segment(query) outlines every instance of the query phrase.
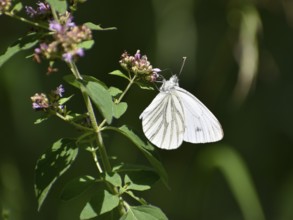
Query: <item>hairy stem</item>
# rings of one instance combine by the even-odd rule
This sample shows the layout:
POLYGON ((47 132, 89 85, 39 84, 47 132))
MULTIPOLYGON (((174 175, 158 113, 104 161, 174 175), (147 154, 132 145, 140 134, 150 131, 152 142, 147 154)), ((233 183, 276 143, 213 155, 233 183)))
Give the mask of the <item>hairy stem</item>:
POLYGON ((49 30, 48 27, 48 26, 35 22, 31 21, 27 19, 14 14, 10 12, 5 12, 5 16, 6 15, 8 16, 16 19, 26 23, 32 25, 36 27, 42 28, 48 30, 49 30))
MULTIPOLYGON (((110 173, 112 170, 108 155, 107 154, 105 147, 103 143, 103 139, 98 125, 96 119, 92 104, 90 98, 86 92, 86 91, 85 87, 81 85, 81 87, 80 87, 86 106, 88 112, 92 127, 94 130, 96 134, 96 139, 100 155, 103 165, 103 167, 107 173, 110 173)), ((82 76, 81 76, 75 63, 73 62, 69 63, 70 68, 77 80, 78 79, 82 79, 82 76)), ((97 158, 96 151, 91 152, 93 153, 94 159, 97 158)))

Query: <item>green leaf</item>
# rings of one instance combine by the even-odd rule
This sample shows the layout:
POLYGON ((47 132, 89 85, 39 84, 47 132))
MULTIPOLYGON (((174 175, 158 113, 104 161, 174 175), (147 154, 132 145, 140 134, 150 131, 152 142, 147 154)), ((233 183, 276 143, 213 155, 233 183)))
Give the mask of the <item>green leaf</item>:
POLYGON ((56 142, 53 145, 45 154, 43 154, 37 162, 35 170, 35 193, 38 200, 38 209, 39 211, 47 195, 55 181, 67 171, 75 160, 78 153, 78 149, 75 144, 75 141, 71 139, 61 139, 56 142))
POLYGON ((14 5, 13 9, 10 11, 14 14, 17 12, 21 11, 23 7, 22 3, 20 2, 18 2, 18 3, 14 5))
POLYGON ((121 102, 117 104, 115 103, 113 103, 113 116, 117 119, 119 119, 126 111, 128 106, 126 102, 121 102))
POLYGON ((58 100, 58 102, 61 106, 62 105, 69 101, 73 96, 72 94, 71 96, 62 98, 58 100))
POLYGON ((153 85, 150 85, 146 83, 136 82, 134 83, 137 84, 141 89, 148 90, 154 90, 153 85))
POLYGON ((0 57, 0 67, 8 60, 14 55, 23 50, 26 50, 31 48, 37 44, 38 42, 39 41, 35 39, 36 34, 35 33, 31 33, 22 38, 20 38, 13 44, 9 47, 7 49, 4 54, 3 53, 0 57))
POLYGON ((111 95, 109 93, 101 84, 94 81, 90 81, 84 84, 87 94, 89 95, 93 102, 107 121, 108 124, 110 124, 112 120, 113 114, 113 104, 111 95))
POLYGON ((39 124, 47 120, 49 116, 47 115, 46 115, 42 117, 37 119, 34 123, 35 124, 39 124))
POLYGON ((115 27, 103 28, 99 25, 97 25, 91 22, 87 22, 83 25, 85 25, 92 30, 104 31, 111 30, 117 30, 117 28, 115 27))
POLYGON ((117 173, 113 173, 111 174, 106 174, 105 176, 105 180, 110 183, 114 186, 118 187, 122 187, 122 181, 120 175, 117 173))
POLYGON ((80 219, 85 220, 83 219, 88 219, 96 217, 101 215, 112 210, 119 205, 119 200, 120 202, 118 195, 114 195, 103 189, 99 189, 101 190, 97 190, 95 194, 91 199, 85 206, 82 211, 80 215, 80 219))
MULTIPOLYGON (((66 82, 75 87, 80 89, 81 84, 79 80, 78 80, 71 74, 69 75, 65 75, 63 78, 66 82)), ((94 77, 89 75, 81 75, 84 81, 87 82, 91 81, 96 82, 103 86, 105 89, 109 90, 107 86, 101 81, 94 77)))
POLYGON ((122 91, 118 88, 114 87, 110 87, 108 90, 110 94, 112 97, 116 97, 118 95, 122 93, 122 91))
POLYGON ((110 94, 106 85, 105 84, 94 77, 85 75, 82 75, 83 80, 76 80, 73 75, 68 75, 64 77, 65 82, 66 81, 70 84, 80 89, 84 87, 86 92, 90 97, 98 109, 105 118, 106 119, 108 124, 110 124, 112 120, 113 114, 113 105, 112 98, 110 94))
POLYGON ((133 190, 142 191, 150 189, 153 184, 159 180, 159 178, 158 174, 154 171, 140 171, 138 172, 127 172, 126 176, 125 174, 124 183, 125 185, 129 185, 127 187, 128 190, 133 190))
POLYGON ((168 187, 168 177, 166 172, 163 166, 160 161, 155 158, 148 150, 151 148, 153 149, 150 144, 145 144, 135 133, 130 130, 125 126, 123 126, 119 128, 112 127, 108 127, 105 129, 113 130, 124 135, 126 137, 131 141, 132 141, 137 148, 141 151, 149 162, 154 168, 161 178, 164 184, 168 187))
POLYGON ((91 49, 94 44, 94 40, 86 40, 88 41, 84 41, 78 44, 78 47, 81 48, 88 50, 91 49))
POLYGON ((87 175, 85 175, 74 179, 68 183, 67 183, 62 192, 60 198, 61 196, 61 199, 66 201, 74 198, 81 194, 92 186, 95 182, 95 178, 91 176, 87 175))
POLYGON ((149 205, 144 205, 140 206, 130 206, 126 213, 119 219, 122 220, 166 220, 168 219, 164 213, 157 207, 149 205))
POLYGON ((51 8, 56 11, 60 13, 61 14, 65 13, 67 9, 67 1, 65 0, 46 0, 47 3, 50 4, 51 8))
POLYGON ((111 72, 108 74, 118 76, 124 78, 128 80, 130 80, 126 75, 119 70, 116 70, 111 72))

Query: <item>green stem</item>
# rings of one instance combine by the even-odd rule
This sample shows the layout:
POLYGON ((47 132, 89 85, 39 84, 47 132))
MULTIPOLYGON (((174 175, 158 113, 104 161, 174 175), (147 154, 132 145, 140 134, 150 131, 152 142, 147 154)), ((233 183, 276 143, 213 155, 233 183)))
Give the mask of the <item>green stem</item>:
MULTIPOLYGON (((136 78, 136 75, 134 75, 134 77, 130 79, 128 84, 124 91, 123 92, 120 96, 116 101, 116 102, 114 103, 119 104, 125 95, 133 84, 136 78)), ((102 128, 106 122, 106 119, 104 119, 101 123, 99 127, 102 128)))
POLYGON ((10 17, 14 18, 21 21, 34 26, 48 30, 49 30, 48 27, 48 26, 43 25, 36 22, 31 21, 24 18, 16 15, 10 12, 5 12, 5 16, 6 15, 10 17))
MULTIPOLYGON (((88 95, 84 86, 81 86, 80 88, 84 99, 89 116, 91 123, 92 127, 94 130, 96 134, 96 139, 98 147, 98 148, 101 158, 104 168, 107 173, 110 173, 112 170, 107 153, 105 147, 103 143, 103 139, 98 125, 97 122, 93 108, 91 101, 88 95)), ((69 63, 69 65, 70 68, 77 80, 78 79, 82 79, 82 77, 78 70, 78 69, 75 63, 73 62, 69 63)), ((95 151, 91 153, 93 154, 93 156, 97 158, 96 151, 95 151)))
POLYGON ((68 122, 68 123, 73 125, 74 126, 78 129, 90 131, 93 131, 93 129, 88 127, 86 127, 74 122, 75 121, 70 120, 59 113, 55 112, 54 114, 58 117, 66 122, 68 122))

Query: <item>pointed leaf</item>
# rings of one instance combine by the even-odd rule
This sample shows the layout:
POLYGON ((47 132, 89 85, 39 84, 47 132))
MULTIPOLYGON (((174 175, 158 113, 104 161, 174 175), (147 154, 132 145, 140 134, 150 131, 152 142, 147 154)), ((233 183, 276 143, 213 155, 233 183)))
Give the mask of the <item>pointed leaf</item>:
MULTIPOLYGON (((66 82, 73 86, 77 88, 80 88, 81 85, 79 81, 71 74, 69 75, 65 75, 63 78, 66 82)), ((96 82, 103 86, 104 88, 108 90, 108 88, 103 82, 92 76, 86 75, 82 75, 83 80, 86 82, 87 82, 91 81, 96 82)))
POLYGON ((49 3, 52 9, 60 13, 61 14, 65 13, 67 9, 67 1, 65 0, 46 0, 47 3, 49 3))
POLYGON ((75 141, 70 139, 61 139, 56 142, 53 145, 46 153, 41 156, 41 157, 37 162, 35 170, 35 193, 38 200, 38 210, 41 207, 47 195, 55 181, 67 171, 75 160, 78 153, 78 149, 75 144, 75 141))
POLYGON ((86 175, 74 179, 68 183, 67 183, 62 192, 60 198, 61 196, 61 199, 66 201, 74 198, 81 194, 92 186, 95 182, 95 178, 91 176, 87 175, 86 175))
POLYGON ((126 189, 141 191, 147 190, 151 188, 151 184, 152 185, 159 180, 159 177, 157 173, 153 171, 141 171, 137 172, 127 172, 124 179, 124 184, 128 185, 126 189))
POLYGON ((129 78, 123 73, 119 70, 116 70, 111 72, 108 74, 118 76, 126 79, 129 80, 129 78))
POLYGON ((88 41, 84 41, 78 44, 78 47, 81 48, 88 50, 91 49, 94 44, 94 40, 86 40, 88 41))
POLYGON ((117 30, 117 28, 115 27, 103 28, 99 25, 97 25, 91 22, 87 22, 83 25, 85 25, 92 30, 104 31, 109 30, 117 30))
POLYGON ((128 107, 126 102, 121 102, 117 104, 115 103, 113 103, 113 116, 117 119, 118 119, 126 112, 127 108, 128 107))
POLYGON ((114 186, 118 187, 122 187, 122 181, 120 175, 118 173, 114 173, 112 174, 106 174, 105 179, 106 181, 110 183, 114 186))
POLYGON ((29 49, 36 45, 38 42, 39 41, 35 39, 36 34, 35 33, 31 33, 26 36, 17 40, 16 42, 9 47, 7 49, 4 54, 3 53, 0 57, 0 67, 8 60, 14 55, 20 51, 29 49))
POLYGON ((141 89, 148 90, 154 90, 153 86, 147 83, 135 82, 141 89))
POLYGON ((86 89, 87 94, 88 94, 94 103, 101 113, 105 118, 106 119, 108 124, 110 124, 112 120, 113 114, 113 105, 112 98, 108 91, 99 83, 92 81, 90 81, 84 84, 86 89))
POLYGON ((166 220, 168 219, 164 213, 157 207, 149 205, 143 205, 141 206, 130 206, 126 214, 125 214, 119 219, 122 220, 166 220))
POLYGON ((118 195, 114 195, 108 192, 107 190, 102 189, 97 191, 90 201, 85 206, 82 211, 80 215, 80 219, 84 220, 85 219, 89 219, 103 214, 112 210, 118 206, 120 201, 118 195))
POLYGON ((122 93, 123 92, 119 89, 115 87, 110 87, 108 90, 112 97, 116 97, 118 95, 122 93))
POLYGON ((124 135, 126 137, 133 142, 136 147, 143 153, 146 158, 154 168, 161 178, 164 184, 168 187, 168 177, 166 172, 163 166, 160 161, 155 158, 148 150, 151 149, 151 145, 150 144, 146 144, 133 132, 129 130, 126 126, 123 126, 119 128, 112 127, 108 127, 105 129, 113 130, 124 135))
POLYGON ((82 74, 83 80, 76 80, 73 75, 68 75, 64 77, 65 82, 66 81, 70 84, 78 88, 84 87, 87 93, 90 97, 98 109, 105 118, 109 124, 111 123, 113 115, 113 105, 112 98, 109 92, 107 87, 104 83, 93 77, 91 76, 83 75, 82 74))
POLYGON ((17 12, 21 11, 23 7, 23 6, 21 2, 18 2, 18 3, 14 5, 13 9, 10 11, 15 14, 17 12))

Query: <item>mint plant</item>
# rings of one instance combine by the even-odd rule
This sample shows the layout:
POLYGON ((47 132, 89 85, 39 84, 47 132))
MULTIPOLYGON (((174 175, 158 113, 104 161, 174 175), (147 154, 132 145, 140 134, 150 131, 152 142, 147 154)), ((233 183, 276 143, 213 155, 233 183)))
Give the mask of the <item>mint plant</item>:
POLYGON ((102 218, 127 220, 136 219, 167 219, 166 215, 160 209, 136 195, 136 192, 149 190, 154 183, 160 180, 168 187, 168 180, 166 172, 160 161, 153 155, 154 147, 149 143, 145 142, 125 125, 118 127, 112 126, 112 122, 119 119, 127 110, 128 104, 123 98, 132 85, 137 85, 143 89, 152 89, 152 82, 157 79, 159 68, 153 68, 146 55, 142 56, 139 49, 133 56, 124 51, 119 62, 123 70, 114 70, 108 74, 125 79, 128 83, 126 88, 118 88, 114 86, 108 86, 97 78, 80 73, 77 63, 79 59, 84 58, 87 50, 91 49, 95 41, 92 35, 93 31, 113 30, 116 28, 103 28, 99 25, 89 22, 79 25, 74 22, 74 13, 78 8, 78 4, 86 2, 82 0, 74 0, 70 1, 54 0, 40 1, 30 6, 23 6, 21 2, 17 2, 10 0, 0 0, 0 15, 7 16, 28 24, 30 28, 27 34, 21 37, 0 56, 0 67, 15 54, 24 50, 30 53, 28 57, 32 59, 37 63, 48 62, 48 76, 59 70, 54 66, 56 62, 62 62, 66 64, 71 74, 65 75, 60 85, 48 93, 38 92, 31 96, 32 108, 41 116, 34 124, 42 123, 52 117, 56 117, 76 128, 79 132, 79 136, 59 139, 37 160, 35 171, 35 192, 38 203, 38 211, 42 207, 47 196, 55 182, 66 172, 70 169, 81 151, 86 151, 96 167, 96 175, 92 176, 86 174, 73 179, 66 184, 60 196, 65 201, 75 198, 87 190, 94 188, 94 193, 80 212, 80 219, 102 218), (113 131, 129 139, 129 144, 137 148, 149 162, 150 166, 139 164, 130 164, 117 158, 114 161, 108 153, 109 146, 104 145, 104 139, 110 137, 109 131, 113 131), (85 112, 75 112, 74 109, 70 109, 66 106, 75 96, 80 94, 83 98, 85 112), (69 96, 64 96, 66 89, 69 85, 75 87, 77 92, 69 96), (98 121, 96 113, 103 119, 98 121), (22 16, 24 11, 27 16, 22 16))

